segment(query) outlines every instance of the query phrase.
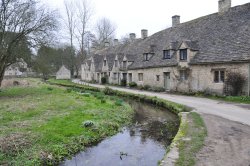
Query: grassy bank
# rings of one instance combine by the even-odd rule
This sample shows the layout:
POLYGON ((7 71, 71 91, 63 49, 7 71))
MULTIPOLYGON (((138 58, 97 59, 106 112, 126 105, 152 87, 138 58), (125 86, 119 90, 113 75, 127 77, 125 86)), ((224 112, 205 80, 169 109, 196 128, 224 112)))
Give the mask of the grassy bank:
POLYGON ((93 92, 71 88, 60 88, 55 86, 38 83, 37 86, 21 87, 15 87, 7 89, 2 89, 0 93, 0 165, 4 164, 11 165, 36 165, 47 164, 54 165, 64 158, 84 149, 84 147, 116 133, 123 126, 130 122, 133 112, 129 105, 115 97, 109 97, 99 92, 93 92))
POLYGON ((51 79, 47 82, 51 84, 58 85, 66 87, 78 88, 84 90, 90 91, 101 92, 105 93, 106 95, 117 96, 125 98, 133 99, 138 101, 142 101, 161 107, 165 108, 174 113, 177 114, 181 112, 188 112, 192 109, 183 105, 179 104, 169 101, 155 97, 152 97, 144 95, 137 94, 126 92, 119 91, 117 90, 113 90, 109 88, 102 89, 94 87, 83 85, 81 85, 73 83, 69 80, 59 80, 51 79))
POLYGON ((187 114, 186 120, 182 120, 180 126, 179 132, 175 138, 174 142, 177 146, 179 150, 179 157, 175 164, 177 166, 191 166, 195 165, 195 156, 203 146, 204 141, 206 136, 207 136, 207 131, 203 120, 200 116, 200 115, 194 112, 190 112, 192 113, 187 114))

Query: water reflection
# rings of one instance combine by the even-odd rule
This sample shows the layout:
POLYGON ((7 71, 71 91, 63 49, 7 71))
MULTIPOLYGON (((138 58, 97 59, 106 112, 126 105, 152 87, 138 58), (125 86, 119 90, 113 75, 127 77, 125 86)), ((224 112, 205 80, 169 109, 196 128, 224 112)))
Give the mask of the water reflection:
POLYGON ((147 166, 157 165, 157 162, 162 159, 165 153, 166 147, 170 144, 172 139, 176 133, 178 129, 178 118, 174 115, 168 111, 159 109, 145 103, 141 103, 129 102, 135 110, 135 114, 133 120, 133 125, 125 128, 124 127, 123 131, 112 137, 104 140, 100 143, 95 146, 88 148, 74 157, 70 160, 65 161, 62 165, 73 166, 77 165, 98 166, 136 166, 140 165, 147 166))

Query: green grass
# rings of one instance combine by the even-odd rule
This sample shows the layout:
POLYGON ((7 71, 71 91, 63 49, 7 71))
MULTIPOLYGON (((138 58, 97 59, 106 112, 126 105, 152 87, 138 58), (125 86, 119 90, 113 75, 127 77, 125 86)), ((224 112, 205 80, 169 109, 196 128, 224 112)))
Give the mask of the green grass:
POLYGON ((205 138, 207 135, 207 131, 203 120, 199 114, 194 112, 190 112, 187 116, 188 123, 187 121, 182 121, 180 127, 180 129, 177 136, 174 141, 177 143, 177 147, 179 148, 179 158, 176 162, 175 166, 191 166, 195 165, 195 158, 196 154, 203 146, 205 138))
POLYGON ((74 88, 69 90, 55 86, 41 84, 34 87, 15 87, 1 90, 0 95, 0 164, 17 165, 53 165, 64 159, 64 157, 68 157, 84 149, 85 146, 101 140, 118 132, 120 128, 130 122, 133 112, 131 108, 128 104, 124 103, 120 105, 115 104, 116 100, 112 100, 99 92, 88 92, 74 88), (95 124, 91 127, 84 127, 84 121, 91 121, 95 124), (98 98, 95 96, 103 96, 98 98), (105 98, 105 102, 101 101, 105 98))
POLYGON ((246 104, 250 104, 250 96, 209 96, 208 98, 212 99, 225 101, 228 102, 232 102, 246 104))

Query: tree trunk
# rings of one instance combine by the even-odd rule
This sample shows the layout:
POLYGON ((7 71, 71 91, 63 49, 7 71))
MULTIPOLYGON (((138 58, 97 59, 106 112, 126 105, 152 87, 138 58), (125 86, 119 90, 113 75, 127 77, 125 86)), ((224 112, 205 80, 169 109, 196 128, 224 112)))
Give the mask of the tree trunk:
POLYGON ((0 87, 1 87, 4 75, 5 71, 5 65, 2 61, 0 64, 0 87))

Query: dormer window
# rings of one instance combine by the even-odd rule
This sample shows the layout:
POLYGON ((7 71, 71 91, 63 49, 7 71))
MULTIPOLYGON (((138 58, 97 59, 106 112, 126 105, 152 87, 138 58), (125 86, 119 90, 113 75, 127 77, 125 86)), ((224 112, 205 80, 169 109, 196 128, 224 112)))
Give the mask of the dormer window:
POLYGON ((104 61, 104 66, 106 66, 107 65, 107 61, 105 59, 104 61))
POLYGON ((115 60, 115 64, 114 64, 116 68, 118 66, 118 62, 119 61, 115 60))
POLYGON ((181 49, 180 52, 180 60, 182 61, 186 61, 187 59, 187 49, 181 49))
POLYGON ((144 53, 143 55, 144 61, 149 61, 149 54, 148 53, 144 53))
POLYGON ((164 50, 163 53, 163 59, 171 59, 170 50, 164 50))
POLYGON ((127 61, 123 61, 123 67, 126 68, 127 66, 127 61))

